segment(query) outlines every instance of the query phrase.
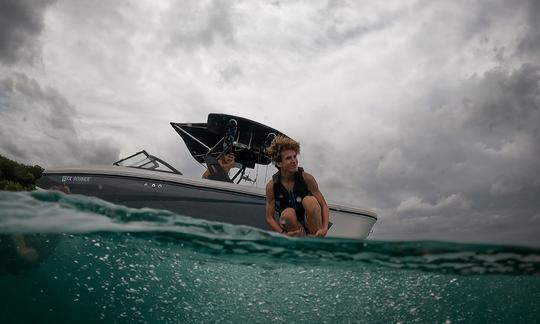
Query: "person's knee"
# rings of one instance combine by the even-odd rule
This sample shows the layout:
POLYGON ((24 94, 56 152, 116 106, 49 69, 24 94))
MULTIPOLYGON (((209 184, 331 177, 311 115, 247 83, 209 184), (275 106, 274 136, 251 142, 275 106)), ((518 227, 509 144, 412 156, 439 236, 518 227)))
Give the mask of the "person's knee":
POLYGON ((297 220, 297 218, 295 210, 292 208, 287 208, 281 213, 280 218, 280 223, 283 224, 292 224, 296 222, 297 220))
POLYGON ((320 212, 321 208, 316 198, 312 196, 308 196, 303 199, 302 203, 304 208, 305 209, 307 214, 316 214, 320 212))

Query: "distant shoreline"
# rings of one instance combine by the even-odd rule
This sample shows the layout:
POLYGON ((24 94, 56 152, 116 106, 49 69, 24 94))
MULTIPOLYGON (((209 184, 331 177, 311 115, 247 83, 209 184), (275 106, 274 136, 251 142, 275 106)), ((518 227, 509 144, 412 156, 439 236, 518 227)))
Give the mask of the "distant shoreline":
POLYGON ((22 164, 0 155, 0 190, 13 191, 28 191, 35 190, 36 181, 40 178, 44 170, 41 166, 37 165, 31 166, 22 164))

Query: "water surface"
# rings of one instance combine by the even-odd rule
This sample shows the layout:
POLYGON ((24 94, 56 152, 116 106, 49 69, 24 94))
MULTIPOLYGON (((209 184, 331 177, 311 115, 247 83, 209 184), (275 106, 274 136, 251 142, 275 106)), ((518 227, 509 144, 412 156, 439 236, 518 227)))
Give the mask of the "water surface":
POLYGON ((0 191, 0 286, 3 292, 0 323, 38 322, 59 323, 214 323, 265 322, 302 323, 456 323, 465 322, 516 323, 535 323, 540 316, 540 249, 522 247, 429 242, 391 242, 336 239, 293 239, 252 228, 197 220, 168 212, 148 209, 137 210, 111 204, 95 198, 51 192, 16 193, 0 191), (35 251, 37 260, 18 256, 14 241, 21 237, 27 246, 35 251))

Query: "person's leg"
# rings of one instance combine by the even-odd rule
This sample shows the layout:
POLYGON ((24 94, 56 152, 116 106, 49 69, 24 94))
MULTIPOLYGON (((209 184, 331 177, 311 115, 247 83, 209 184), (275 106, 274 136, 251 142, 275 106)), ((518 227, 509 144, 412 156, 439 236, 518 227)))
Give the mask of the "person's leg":
POLYGON ((322 228, 322 221, 321 208, 316 198, 312 196, 307 196, 301 201, 305 211, 305 223, 307 228, 309 232, 306 234, 314 235, 318 230, 322 228))
POLYGON ((17 254, 21 260, 22 260, 28 263, 34 263, 38 261, 38 257, 39 257, 37 252, 34 248, 26 246, 26 242, 24 236, 21 234, 16 234, 13 236, 13 240, 15 244, 17 254))
POLYGON ((298 218, 297 218, 295 210, 292 208, 287 208, 281 213, 279 223, 280 221, 280 226, 287 232, 294 232, 304 228, 302 226, 298 221, 298 218))

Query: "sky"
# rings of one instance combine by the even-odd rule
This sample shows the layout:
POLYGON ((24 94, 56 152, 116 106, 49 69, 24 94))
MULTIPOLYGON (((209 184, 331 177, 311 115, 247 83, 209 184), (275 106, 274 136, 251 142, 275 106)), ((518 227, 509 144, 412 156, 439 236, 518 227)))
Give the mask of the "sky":
MULTIPOLYGON (((168 122, 205 122, 208 112, 228 113, 252 119, 277 129, 301 142, 300 164, 316 178, 327 200, 366 207, 377 211, 379 219, 370 238, 380 240, 431 240, 540 246, 540 2, 535 0, 379 1, 330 0, 282 1, 158 0, 136 1, 62 0, 0 0, 0 154, 24 163, 46 166, 110 163, 143 149, 170 162, 188 176, 199 177, 203 169, 191 156, 168 122)), ((271 167, 257 176, 261 179, 276 171, 271 167)))

